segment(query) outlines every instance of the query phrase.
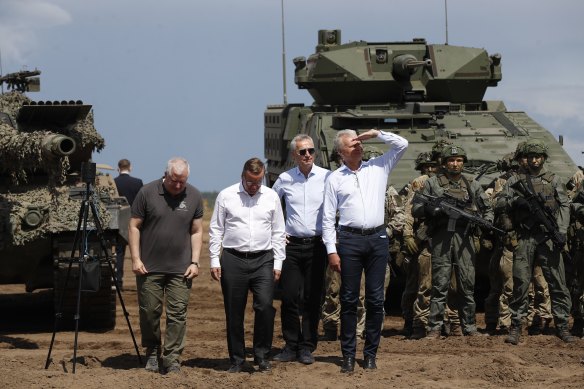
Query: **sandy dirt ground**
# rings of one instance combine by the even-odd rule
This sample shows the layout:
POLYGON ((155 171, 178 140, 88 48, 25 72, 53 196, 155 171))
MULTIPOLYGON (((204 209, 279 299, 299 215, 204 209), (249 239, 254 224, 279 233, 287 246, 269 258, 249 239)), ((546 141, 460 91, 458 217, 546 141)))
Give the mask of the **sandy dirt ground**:
MULTIPOLYGON (((107 332, 79 332, 76 371, 73 375, 74 332, 57 332, 50 365, 44 369, 53 330, 53 318, 46 312, 52 303, 43 293, 34 293, 29 304, 23 304, 19 295, 24 287, 0 286, 0 387, 5 388, 174 388, 213 387, 368 388, 498 388, 505 387, 522 388, 545 387, 584 388, 584 339, 572 344, 565 344, 553 335, 524 336, 518 346, 505 345, 503 336, 479 337, 453 337, 436 340, 407 340, 400 333, 403 323, 398 314, 386 316, 378 358, 378 370, 365 372, 361 367, 363 343, 358 344, 357 367, 353 375, 340 374, 340 346, 338 342, 320 342, 315 353, 316 363, 306 366, 299 363, 273 363, 272 373, 261 373, 250 362, 245 372, 234 374, 224 372, 229 367, 222 298, 219 284, 210 279, 208 267, 208 255, 205 246, 200 277, 192 285, 186 345, 182 358, 182 368, 179 374, 163 375, 147 372, 139 365, 129 329, 118 301, 117 322, 114 330, 107 332)), ((140 338, 135 283, 127 258, 123 297, 138 344, 140 338)), ((273 355, 284 344, 281 334, 279 301, 274 301, 277 311, 273 355)), ((246 321, 246 346, 251 347, 253 310, 248 302, 246 321)), ((479 328, 484 327, 483 316, 478 313, 479 328)))

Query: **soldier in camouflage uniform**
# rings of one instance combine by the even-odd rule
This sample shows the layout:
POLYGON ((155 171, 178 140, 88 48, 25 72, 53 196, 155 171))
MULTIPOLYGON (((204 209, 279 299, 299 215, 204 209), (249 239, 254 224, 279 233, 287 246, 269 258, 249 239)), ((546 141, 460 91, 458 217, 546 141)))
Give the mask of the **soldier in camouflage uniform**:
MULTIPOLYGON (((420 171, 422 175, 411 181, 406 188, 407 195, 406 206, 406 222, 403 229, 403 243, 405 255, 406 285, 402 297, 402 313, 405 320, 404 333, 407 337, 411 333, 411 339, 420 339, 426 337, 426 327, 428 322, 431 286, 431 257, 427 236, 425 236, 426 226, 424 221, 413 217, 411 211, 414 193, 422 190, 427 179, 435 175, 437 169, 439 154, 439 150, 435 150, 431 153, 420 153, 415 162, 415 169, 420 171)), ((451 324, 449 335, 462 335, 458 314, 449 306, 455 297, 455 281, 453 276, 453 284, 449 290, 449 295, 446 307, 446 314, 451 324)))
MULTIPOLYGON (((567 271, 567 279, 572 299, 572 313, 574 320, 571 332, 574 336, 581 337, 584 335, 584 187, 578 182, 573 188, 575 192, 572 198, 571 211, 571 221, 568 234, 569 238, 568 240, 569 250, 572 257, 572 267, 571 271, 567 271)), ((576 174, 581 174, 581 170, 576 174)))
MULTIPOLYGON (((486 330, 489 335, 495 335, 498 326, 501 333, 507 333, 511 323, 511 316, 508 303, 511 298, 513 287, 512 273, 513 261, 513 252, 517 244, 517 237, 510 218, 505 212, 495 211, 495 225, 507 233, 495 247, 488 269, 490 285, 489 295, 485 300, 485 316, 486 330)), ((513 175, 517 174, 520 167, 518 160, 521 156, 519 146, 515 153, 504 156, 499 167, 504 173, 492 182, 485 191, 491 202, 491 206, 495 206, 497 196, 501 191, 507 180, 513 175)))
MULTIPOLYGON (((333 270, 327 265, 325 273, 324 298, 321 310, 322 327, 325 334, 318 339, 322 341, 336 341, 338 336, 338 330, 340 326, 340 286, 341 282, 340 273, 333 270)), ((364 277, 361 278, 360 293, 357 309, 357 315, 358 319, 357 326, 357 333, 360 337, 364 332, 365 326, 364 283, 364 277)))
POLYGON ((557 336, 565 342, 571 342, 576 339, 568 332, 568 321, 571 304, 570 295, 566 285, 563 261, 561 255, 562 247, 554 247, 549 234, 531 213, 528 201, 513 185, 520 181, 533 192, 545 200, 545 206, 553 210, 560 235, 564 242, 569 222, 569 202, 562 179, 546 169, 544 164, 548 155, 545 143, 538 139, 528 141, 524 147, 528 165, 528 170, 510 178, 506 183, 497 202, 497 208, 502 209, 512 215, 513 226, 518 236, 518 245, 514 253, 513 272, 513 295, 510 304, 512 323, 509 335, 504 342, 515 345, 519 343, 523 321, 528 312, 528 288, 532 278, 534 263, 539 262, 549 286, 553 314, 557 336))
MULTIPOLYGON (((385 219, 386 231, 390 243, 389 247, 390 257, 393 259, 396 266, 406 269, 407 265, 404 260, 404 256, 401 249, 403 230, 406 219, 404 205, 404 199, 393 186, 389 185, 385 195, 385 219)), ((386 274, 384 282, 384 289, 387 295, 392 271, 388 263, 388 267, 386 270, 386 274)), ((408 330, 404 324, 404 331, 408 330)))
MULTIPOLYGON (((440 332, 443 322, 448 289, 453 271, 456 277, 458 300, 458 309, 463 333, 468 336, 482 335, 476 329, 474 292, 475 270, 475 245, 474 228, 461 218, 455 221, 453 231, 448 231, 447 225, 452 221, 443 212, 441 208, 415 201, 412 210, 413 217, 427 217, 432 258, 432 288, 427 338, 440 338, 440 332)), ((493 219, 493 212, 486 195, 478 182, 467 178, 461 173, 467 158, 466 152, 460 146, 450 145, 442 149, 442 170, 435 176, 428 179, 422 192, 425 195, 443 197, 447 194, 456 199, 458 204, 464 204, 465 211, 478 215, 491 223, 493 219)))

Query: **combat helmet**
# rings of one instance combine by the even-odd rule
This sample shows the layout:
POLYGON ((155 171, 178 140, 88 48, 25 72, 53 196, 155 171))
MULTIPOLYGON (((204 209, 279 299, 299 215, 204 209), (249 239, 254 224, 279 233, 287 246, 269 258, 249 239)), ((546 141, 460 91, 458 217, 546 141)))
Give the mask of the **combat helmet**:
POLYGON ((423 152, 418 155, 418 156, 415 161, 415 170, 421 170, 423 165, 435 165, 437 164, 436 160, 433 159, 433 153, 429 152, 423 152))
POLYGON ((527 142, 525 141, 521 141, 523 142, 518 143, 514 154, 514 159, 518 161, 521 158, 525 156, 524 147, 527 142))
POLYGON ((463 157, 463 161, 466 163, 468 161, 466 151, 461 147, 457 145, 448 145, 444 146, 441 152, 442 160, 444 163, 446 159, 450 157, 463 157))
POLYGON ((432 159, 437 162, 440 163, 441 154, 444 147, 452 144, 452 142, 442 139, 436 142, 435 142, 432 148, 432 159))
POLYGON ((506 172, 509 170, 518 166, 517 157, 516 158, 517 153, 515 152, 511 152, 513 153, 509 153, 505 154, 501 160, 497 161, 497 166, 499 171, 506 172))
POLYGON ((523 153, 524 155, 531 154, 536 154, 543 155, 546 159, 548 156, 548 147, 542 140, 538 139, 532 139, 528 141, 527 141, 523 147, 523 153))

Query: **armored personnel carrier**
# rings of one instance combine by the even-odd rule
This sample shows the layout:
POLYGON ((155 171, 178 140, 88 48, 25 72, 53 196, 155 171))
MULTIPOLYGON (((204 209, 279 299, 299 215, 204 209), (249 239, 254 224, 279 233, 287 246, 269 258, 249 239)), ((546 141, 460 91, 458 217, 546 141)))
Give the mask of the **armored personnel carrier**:
MULTIPOLYGON (((548 168, 567 180, 579 169, 562 147, 563 137, 556 138, 532 119, 524 112, 508 110, 503 101, 483 101, 488 87, 496 87, 502 78, 501 68, 502 58, 500 54, 489 55, 485 49, 438 44, 430 44, 423 39, 414 39, 409 42, 373 42, 359 41, 341 43, 341 30, 319 30, 315 53, 306 58, 298 57, 293 60, 295 68, 295 82, 300 89, 306 89, 314 100, 313 105, 295 104, 269 105, 264 114, 264 148, 268 166, 266 175, 269 186, 274 183, 279 174, 294 166, 289 151, 290 140, 299 133, 305 133, 313 138, 318 151, 315 160, 318 165, 333 170, 340 165, 333 149, 333 141, 337 131, 344 129, 353 129, 359 132, 374 128, 398 134, 409 141, 408 149, 390 176, 389 184, 399 191, 413 178, 420 174, 414 170, 416 157, 423 152, 430 152, 437 141, 444 141, 462 146, 469 156, 464 172, 486 186, 500 174, 496 163, 506 154, 514 152, 519 142, 534 138, 543 140, 549 147, 548 168)), ((364 154, 367 159, 382 154, 387 148, 382 142, 373 139, 364 143, 364 154)), ((486 277, 488 261, 477 261, 477 288, 489 288, 486 277)))
MULTIPOLYGON (((0 77, 0 81, 9 91, 0 95, 0 284, 23 284, 27 292, 38 290, 52 290, 55 309, 59 303, 69 264, 74 263, 64 292, 61 324, 72 326, 77 302, 78 278, 78 263, 79 253, 74 251, 74 237, 77 230, 82 201, 87 197, 87 187, 80 176, 81 165, 91 160, 93 152, 100 151, 104 146, 104 140, 94 127, 91 106, 78 101, 32 101, 24 92, 39 91, 39 70, 13 73, 0 77)), ((107 261, 90 214, 87 227, 87 255, 101 261, 101 285, 98 292, 81 292, 80 329, 109 329, 114 327, 116 314, 116 295, 107 261)), ((126 199, 118 195, 114 181, 110 176, 98 175, 90 190, 107 246, 110 250, 122 233, 126 238, 129 210, 126 199)))
MULTIPOLYGON (((418 174, 414 169, 416 157, 422 152, 429 152, 436 141, 444 140, 462 146, 470 156, 464 170, 468 175, 480 176, 479 182, 486 185, 499 174, 496 163, 502 156, 515 150, 518 143, 530 138, 542 139, 549 147, 548 168, 567 179, 579 169, 562 147, 562 136, 558 139, 523 112, 507 110, 503 101, 482 101, 487 88, 497 86, 502 79, 500 54, 489 55, 484 49, 427 43, 424 39, 415 39, 410 42, 374 42, 356 41, 342 44, 340 30, 319 30, 316 52, 307 58, 299 56, 293 60, 295 67, 295 82, 300 89, 306 89, 315 101, 310 107, 303 104, 269 105, 264 115, 264 135, 265 153, 268 163, 267 179, 270 185, 274 183, 279 174, 293 166, 288 149, 291 138, 300 133, 309 134, 315 141, 318 151, 316 163, 331 170, 339 167, 332 149, 336 131, 347 128, 360 132, 374 127, 399 134, 409 140, 409 148, 391 175, 390 182, 398 191, 418 174)), ((365 156, 375 156, 384 152, 385 144, 371 139, 364 144, 365 156)))

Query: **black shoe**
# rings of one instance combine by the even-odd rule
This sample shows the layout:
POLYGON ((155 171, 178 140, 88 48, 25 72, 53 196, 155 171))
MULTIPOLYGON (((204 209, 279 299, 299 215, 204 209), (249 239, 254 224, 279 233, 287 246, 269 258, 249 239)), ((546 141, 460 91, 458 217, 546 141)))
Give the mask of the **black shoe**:
POLYGON ((367 356, 369 357, 365 357, 364 364, 363 368, 368 370, 372 370, 377 369, 375 357, 367 356))
POLYGON ((354 372, 355 361, 355 357, 345 357, 343 361, 340 372, 343 373, 350 373, 354 372))
POLYGON ((306 349, 302 349, 299 353, 298 360, 299 362, 304 364, 307 365, 312 364, 316 361, 310 350, 306 349))
POLYGON ((229 373, 238 373, 242 371, 242 364, 237 364, 233 363, 227 371, 229 373))
POLYGON ((259 371, 262 372, 270 372, 271 370, 271 363, 266 359, 255 359, 254 361, 258 366, 259 371))
POLYGON ((276 354, 272 359, 273 361, 282 362, 288 362, 295 361, 297 358, 297 353, 289 347, 285 346, 280 353, 276 354))

